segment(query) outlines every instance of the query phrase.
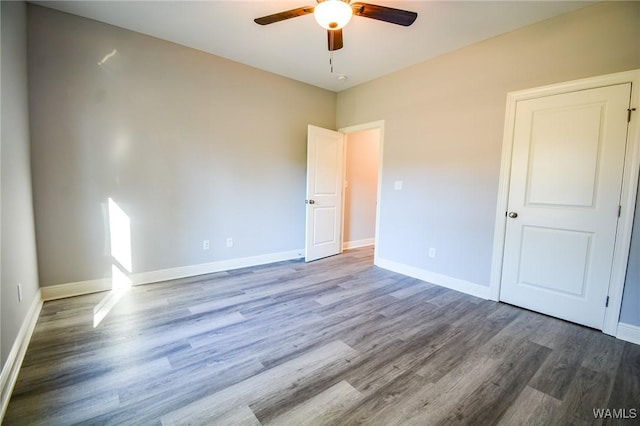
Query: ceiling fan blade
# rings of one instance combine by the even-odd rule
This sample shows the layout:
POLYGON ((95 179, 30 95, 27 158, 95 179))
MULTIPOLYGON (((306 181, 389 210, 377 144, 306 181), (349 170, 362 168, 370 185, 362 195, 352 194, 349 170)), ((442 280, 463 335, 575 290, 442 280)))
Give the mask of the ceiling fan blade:
POLYGON ((378 20, 404 26, 410 26, 417 19, 417 13, 404 10, 366 3, 357 2, 351 4, 354 15, 356 15, 378 20))
POLYGON ((266 25, 296 17, 305 15, 313 13, 315 7, 307 6, 281 12, 274 14, 254 19, 254 22, 261 25, 266 25))
POLYGON ((343 46, 343 37, 342 28, 337 30, 327 30, 328 42, 328 50, 333 51, 341 49, 343 46))

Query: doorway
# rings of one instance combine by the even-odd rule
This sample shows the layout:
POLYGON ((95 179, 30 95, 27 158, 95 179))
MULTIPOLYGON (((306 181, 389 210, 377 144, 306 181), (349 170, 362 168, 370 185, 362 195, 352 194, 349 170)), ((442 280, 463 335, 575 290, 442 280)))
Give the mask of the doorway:
POLYGON ((380 135, 380 128, 351 133, 345 136, 344 205, 342 242, 344 250, 374 245, 375 241, 376 217, 380 135))
POLYGON ((616 334, 627 265, 636 196, 636 184, 640 167, 640 137, 637 117, 630 121, 631 110, 640 102, 640 71, 632 71, 510 93, 507 98, 507 107, 492 267, 491 298, 514 304, 600 329, 608 334, 616 334))
POLYGON ((519 102, 513 139, 512 164, 500 300, 536 311, 598 329, 602 328, 618 223, 617 210, 619 206, 627 135, 626 110, 629 106, 631 85, 627 83, 532 99, 519 102))
POLYGON ((377 260, 382 176, 384 136, 384 120, 371 122, 342 128, 338 130, 345 135, 345 153, 344 202, 342 234, 343 249, 370 246, 374 246, 374 262, 377 260))
POLYGON ((305 261, 311 261, 341 253, 346 248, 374 246, 374 260, 376 254, 375 247, 377 243, 379 222, 379 202, 380 198, 384 121, 378 121, 359 125, 346 127, 336 131, 309 125, 307 143, 307 172, 305 244, 305 261), (349 186, 346 170, 346 142, 349 137, 352 143, 350 151, 352 155, 349 175, 352 191, 345 191, 345 186, 349 186), (345 196, 349 204, 348 211, 345 219, 345 196))

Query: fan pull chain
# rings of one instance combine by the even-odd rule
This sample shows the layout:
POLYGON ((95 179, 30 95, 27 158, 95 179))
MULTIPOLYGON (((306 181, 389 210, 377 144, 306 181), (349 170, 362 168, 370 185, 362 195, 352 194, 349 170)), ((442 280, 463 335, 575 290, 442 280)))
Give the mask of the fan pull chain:
POLYGON ((334 51, 335 33, 334 31, 329 31, 327 32, 329 39, 328 38, 329 44, 329 49, 330 57, 329 56, 330 73, 332 74, 334 73, 333 60, 333 55, 334 51))

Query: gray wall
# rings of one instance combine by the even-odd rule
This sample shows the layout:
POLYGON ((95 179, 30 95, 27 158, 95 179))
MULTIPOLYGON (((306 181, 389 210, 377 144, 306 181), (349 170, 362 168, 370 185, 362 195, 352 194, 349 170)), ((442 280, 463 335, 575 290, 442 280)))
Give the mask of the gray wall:
POLYGON ((639 183, 637 198, 632 237, 624 292, 623 297, 620 321, 629 324, 640 326, 640 185, 639 183))
POLYGON ((380 227, 378 255, 382 258, 406 264, 413 267, 486 286, 489 282, 506 98, 507 92, 592 76, 640 68, 640 2, 604 2, 481 42, 342 92, 338 96, 338 126, 343 127, 381 119, 385 120, 380 227), (393 191, 394 180, 404 180, 403 191, 393 191), (437 248, 437 258, 428 258, 428 247, 437 248))
POLYGON ((1 359, 3 367, 29 308, 37 295, 38 283, 29 153, 29 133, 27 80, 26 31, 26 5, 22 2, 10 2, 2 1, 1 6, 1 87, 2 97, 1 120, 1 182, 0 189, 1 211, 0 252, 2 263, 0 276, 1 310, 1 359), (22 302, 18 303, 17 284, 22 284, 23 294, 22 302))
POLYGON ((304 212, 307 124, 335 128, 336 94, 195 50, 119 28, 29 4, 29 64, 33 174, 40 281, 43 286, 103 278, 111 275, 104 206, 110 196, 131 219, 132 272, 137 273, 299 249, 304 246, 304 212), (234 248, 225 248, 226 237, 234 238, 234 248), (210 239, 211 250, 203 251, 202 242, 210 239))

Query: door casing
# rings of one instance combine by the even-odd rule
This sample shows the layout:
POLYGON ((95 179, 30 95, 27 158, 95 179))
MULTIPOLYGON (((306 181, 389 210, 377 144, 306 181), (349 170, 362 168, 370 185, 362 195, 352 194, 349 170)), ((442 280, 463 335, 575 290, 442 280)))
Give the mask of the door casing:
POLYGON ((637 192, 638 177, 640 173, 640 112, 640 70, 622 72, 507 93, 507 99, 503 139, 503 143, 494 234, 490 289, 490 300, 499 301, 506 227, 506 216, 511 170, 511 164, 516 107, 519 101, 624 83, 632 83, 631 108, 637 108, 632 114, 627 133, 627 145, 620 203, 622 207, 617 230, 609 292, 609 303, 606 310, 602 332, 616 336, 626 274, 637 192))

